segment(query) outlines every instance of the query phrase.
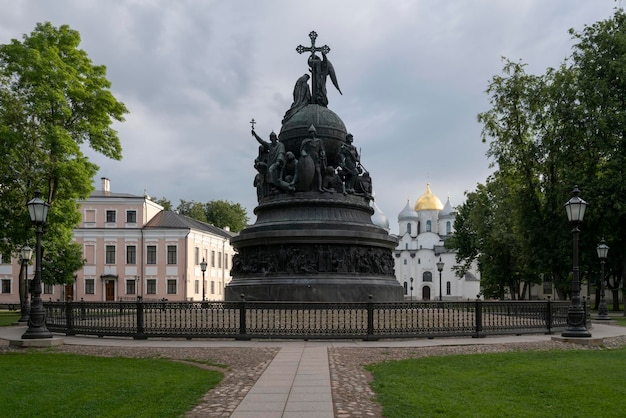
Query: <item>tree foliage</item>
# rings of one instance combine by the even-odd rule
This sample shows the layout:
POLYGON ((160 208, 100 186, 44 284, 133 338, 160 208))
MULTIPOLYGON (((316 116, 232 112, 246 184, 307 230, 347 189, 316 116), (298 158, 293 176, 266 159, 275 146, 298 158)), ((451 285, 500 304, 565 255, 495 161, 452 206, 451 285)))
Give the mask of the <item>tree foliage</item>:
POLYGON ((152 201, 160 205, 165 209, 163 210, 169 211, 173 210, 173 207, 171 201, 163 197, 164 198, 151 198, 152 201))
POLYGON ((215 200, 206 203, 205 208, 205 213, 208 222, 221 228, 228 226, 233 232, 238 232, 245 228, 249 220, 245 210, 240 204, 222 200, 215 200))
POLYGON ((205 203, 181 200, 177 208, 179 213, 203 222, 208 223, 220 228, 228 228, 234 232, 239 232, 247 226, 249 219, 245 210, 240 204, 222 200, 216 200, 205 203))
POLYGON ((105 66, 94 65, 85 51, 79 48, 80 34, 66 25, 57 28, 48 22, 37 24, 31 35, 24 35, 22 41, 14 39, 8 44, 0 45, 0 115, 0 218, 2 223, 0 244, 3 251, 15 254, 26 242, 32 245, 34 232, 25 208, 26 202, 32 198, 36 189, 41 189, 44 198, 51 206, 43 242, 46 271, 44 279, 54 282, 67 282, 82 264, 80 250, 72 240, 71 232, 81 219, 76 200, 87 198, 92 190, 91 181, 98 169, 80 150, 83 144, 110 158, 121 160, 121 146, 117 133, 112 127, 113 121, 122 121, 127 108, 111 94, 105 66))
POLYGON ((489 296, 501 296, 504 289, 513 297, 522 293, 520 286, 539 282, 543 278, 551 279, 562 297, 570 291, 571 269, 571 235, 563 207, 575 185, 579 186, 582 198, 590 202, 580 238, 581 272, 592 283, 597 283, 599 266, 594 247, 604 235, 612 253, 609 262, 612 280, 610 288, 616 290, 626 271, 626 186, 623 171, 626 161, 626 16, 620 8, 610 19, 585 27, 582 32, 569 31, 576 42, 571 56, 556 69, 549 68, 544 75, 527 74, 523 63, 504 60, 503 74, 493 77, 487 90, 492 108, 478 115, 478 121, 483 125, 482 140, 490 143, 487 154, 496 170, 485 185, 479 185, 460 209, 456 227, 457 236, 448 244, 458 249, 458 259, 462 267, 475 258, 479 260, 484 283, 488 286, 489 296))

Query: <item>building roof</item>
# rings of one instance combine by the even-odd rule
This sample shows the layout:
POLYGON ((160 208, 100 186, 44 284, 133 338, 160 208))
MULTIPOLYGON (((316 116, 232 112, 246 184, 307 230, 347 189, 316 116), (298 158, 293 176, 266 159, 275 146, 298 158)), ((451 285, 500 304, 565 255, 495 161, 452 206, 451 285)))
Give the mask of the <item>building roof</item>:
POLYGON ((429 182, 427 183, 426 192, 416 201, 414 209, 417 211, 426 210, 443 210, 443 205, 438 197, 432 193, 429 182))
POLYGON ((378 206, 374 200, 370 200, 370 206, 374 209, 374 213, 371 218, 373 224, 379 226, 389 232, 390 226, 389 221, 387 217, 378 206))
POLYGON ((399 221, 406 220, 417 220, 418 216, 417 212, 412 208, 410 204, 410 200, 407 200, 407 202, 405 206, 401 212, 399 213, 398 218, 399 221))
POLYGON ((163 210, 156 215, 143 227, 149 229, 194 229, 221 236, 229 239, 236 235, 236 234, 210 224, 204 223, 184 215, 179 214, 173 211, 167 211, 163 210))
POLYGON ((144 196, 140 196, 132 194, 124 193, 114 193, 109 191, 95 190, 91 193, 90 197, 93 198, 100 198, 104 197, 117 198, 133 198, 144 199, 144 196))
POLYGON ((446 203, 441 211, 439 215, 442 216, 448 216, 453 215, 455 211, 450 201, 449 195, 446 202, 446 203))

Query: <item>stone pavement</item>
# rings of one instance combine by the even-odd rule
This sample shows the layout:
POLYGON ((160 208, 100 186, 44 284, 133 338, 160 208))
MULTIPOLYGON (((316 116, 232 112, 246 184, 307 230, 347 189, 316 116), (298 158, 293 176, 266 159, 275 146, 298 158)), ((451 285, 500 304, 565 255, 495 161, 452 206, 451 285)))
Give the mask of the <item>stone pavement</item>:
MULTIPOLYGON (((334 417, 328 354, 328 347, 345 347, 374 348, 451 346, 517 343, 555 340, 572 342, 572 339, 563 339, 558 333, 554 335, 535 334, 516 336, 496 336, 476 339, 472 338, 449 338, 402 340, 365 341, 358 340, 350 341, 287 341, 261 340, 245 341, 223 340, 164 340, 160 339, 136 340, 121 338, 102 338, 82 336, 55 336, 51 345, 63 344, 120 347, 275 347, 281 349, 231 416, 237 418, 253 417, 260 418, 296 417, 301 418, 313 417, 317 418, 334 417)), ((591 339, 578 339, 578 343, 599 346, 604 338, 626 336, 626 328, 594 321, 591 339)), ((24 326, 17 327, 0 327, 0 339, 8 340, 11 345, 23 346, 24 341, 21 337, 25 330, 24 326)))

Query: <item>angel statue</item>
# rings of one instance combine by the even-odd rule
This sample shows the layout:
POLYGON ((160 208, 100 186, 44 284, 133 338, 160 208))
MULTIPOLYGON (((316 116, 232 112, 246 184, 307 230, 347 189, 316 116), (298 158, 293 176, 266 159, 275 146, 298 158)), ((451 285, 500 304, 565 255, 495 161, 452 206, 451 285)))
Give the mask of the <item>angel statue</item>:
POLYGON ((309 58, 308 63, 313 79, 312 83, 313 89, 312 98, 311 102, 326 107, 328 104, 326 81, 327 77, 330 76, 331 81, 341 95, 342 93, 338 85, 338 84, 335 72, 331 62, 327 59, 326 52, 322 49, 322 60, 313 52, 309 58))

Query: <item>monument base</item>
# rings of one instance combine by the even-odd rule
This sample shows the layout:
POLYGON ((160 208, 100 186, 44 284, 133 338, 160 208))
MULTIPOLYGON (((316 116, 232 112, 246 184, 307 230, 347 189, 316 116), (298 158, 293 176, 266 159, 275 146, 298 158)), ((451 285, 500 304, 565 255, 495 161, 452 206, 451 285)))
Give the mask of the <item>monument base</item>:
POLYGON ((226 286, 225 295, 225 301, 241 301, 243 296, 246 301, 325 302, 366 302, 370 300, 377 302, 395 302, 403 300, 403 288, 394 278, 368 277, 359 276, 345 277, 321 277, 317 275, 313 277, 301 276, 296 277, 264 278, 248 278, 244 280, 234 280, 226 286))

